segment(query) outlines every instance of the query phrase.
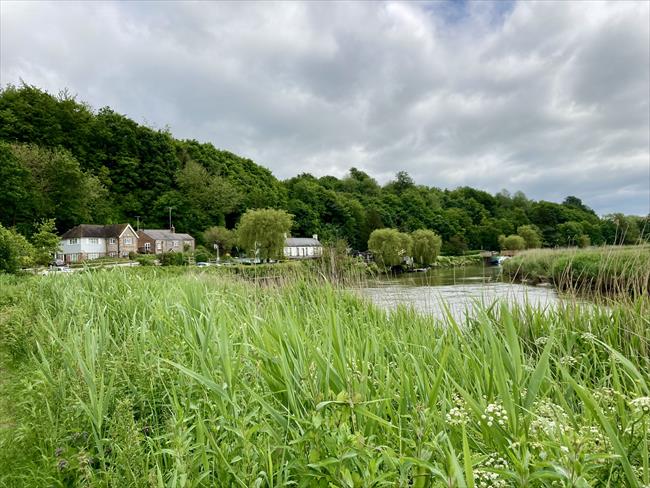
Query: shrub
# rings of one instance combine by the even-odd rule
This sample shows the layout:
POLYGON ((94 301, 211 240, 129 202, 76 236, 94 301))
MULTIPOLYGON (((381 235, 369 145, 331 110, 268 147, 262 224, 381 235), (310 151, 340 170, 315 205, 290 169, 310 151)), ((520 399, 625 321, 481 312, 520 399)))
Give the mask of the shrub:
POLYGON ((0 224, 0 272, 15 273, 22 267, 28 266, 32 263, 33 249, 31 245, 23 236, 12 230, 4 227, 0 224))
POLYGON ((135 258, 135 261, 139 263, 142 266, 152 266, 156 264, 157 257, 152 255, 140 255, 135 258))
POLYGON ((540 248, 542 244, 541 234, 537 226, 533 225, 525 225, 517 228, 517 234, 523 238, 525 242, 525 246, 527 249, 536 248, 540 248))
POLYGON ((164 253, 159 256, 159 260, 162 266, 178 266, 187 265, 188 263, 186 255, 184 253, 176 252, 170 252, 168 253, 164 253))
POLYGON ((212 255, 211 254, 205 247, 201 246, 197 246, 194 252, 194 257, 196 262, 207 262, 211 259, 212 255))
POLYGON ((522 236, 512 234, 506 237, 504 236, 500 236, 499 239, 500 248, 503 250, 522 250, 526 248, 526 242, 522 236))

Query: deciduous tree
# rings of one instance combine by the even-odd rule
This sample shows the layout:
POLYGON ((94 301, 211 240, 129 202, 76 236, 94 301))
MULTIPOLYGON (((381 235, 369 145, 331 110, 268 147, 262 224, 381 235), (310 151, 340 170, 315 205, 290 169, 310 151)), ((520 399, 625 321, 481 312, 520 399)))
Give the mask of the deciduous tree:
POLYGON ((242 217, 236 229, 238 243, 251 254, 255 253, 261 260, 276 259, 282 256, 285 238, 292 226, 292 216, 283 210, 271 209, 256 209, 252 210, 248 210, 242 217))
POLYGON ((415 230, 411 235, 413 244, 412 249, 412 255, 415 262, 424 266, 432 264, 435 262, 436 258, 440 251, 442 243, 441 239, 434 231, 423 229, 415 230))

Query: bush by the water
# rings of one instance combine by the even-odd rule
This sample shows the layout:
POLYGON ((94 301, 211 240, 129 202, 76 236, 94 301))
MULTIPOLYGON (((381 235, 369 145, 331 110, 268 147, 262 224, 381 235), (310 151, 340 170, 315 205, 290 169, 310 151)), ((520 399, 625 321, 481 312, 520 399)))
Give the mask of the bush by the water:
POLYGON ((440 322, 402 308, 389 315, 346 292, 300 279, 277 286, 262 286, 222 274, 184 268, 137 268, 20 279, 0 277, 0 349, 5 355, 0 424, 0 485, 14 487, 51 486, 324 486, 504 487, 601 486, 640 486, 648 483, 650 336, 648 299, 601 308, 568 304, 552 309, 486 307, 467 323, 440 322))

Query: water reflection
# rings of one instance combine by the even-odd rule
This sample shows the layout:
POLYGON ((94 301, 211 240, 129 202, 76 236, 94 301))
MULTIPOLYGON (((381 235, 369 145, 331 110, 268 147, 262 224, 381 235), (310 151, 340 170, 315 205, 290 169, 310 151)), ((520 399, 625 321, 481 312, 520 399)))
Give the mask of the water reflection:
POLYGON ((395 277, 383 278, 368 282, 366 286, 360 289, 360 293, 379 306, 391 310, 401 304, 412 307, 418 311, 439 317, 443 317, 448 309, 456 319, 460 320, 467 314, 471 315, 477 304, 490 305, 497 301, 504 301, 511 303, 529 304, 537 308, 545 308, 554 306, 562 300, 554 289, 546 287, 535 287, 501 281, 500 269, 496 267, 469 267, 430 270, 426 273, 410 273, 395 277))

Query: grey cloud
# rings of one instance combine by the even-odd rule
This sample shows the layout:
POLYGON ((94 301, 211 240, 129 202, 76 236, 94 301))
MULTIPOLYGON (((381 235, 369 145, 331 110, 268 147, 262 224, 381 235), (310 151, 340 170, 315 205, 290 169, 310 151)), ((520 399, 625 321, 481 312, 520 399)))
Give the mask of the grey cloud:
POLYGON ((208 141, 256 160, 283 179, 304 171, 341 176, 353 165, 385 182, 398 170, 407 170, 420 183, 444 187, 468 184, 494 192, 502 188, 525 191, 530 197, 557 200, 574 193, 602 214, 618 210, 640 214, 650 211, 650 4, 643 2, 573 2, 367 3, 250 3, 158 2, 48 3, 1 2, 0 83, 16 83, 20 78, 54 92, 66 87, 97 108, 106 105, 157 127, 169 125, 176 136, 208 141))

